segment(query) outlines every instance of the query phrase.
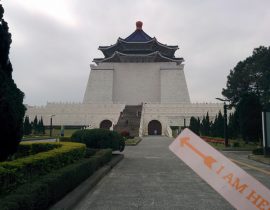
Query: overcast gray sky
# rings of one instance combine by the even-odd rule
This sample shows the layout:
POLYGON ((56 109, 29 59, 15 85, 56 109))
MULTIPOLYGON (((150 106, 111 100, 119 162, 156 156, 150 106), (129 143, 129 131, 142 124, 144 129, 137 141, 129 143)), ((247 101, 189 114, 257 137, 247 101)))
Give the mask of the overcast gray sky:
POLYGON ((97 49, 99 45, 107 45, 114 44, 118 37, 125 38, 135 30, 135 21, 140 20, 144 22, 143 30, 152 37, 156 37, 161 43, 172 45, 179 45, 179 49, 176 55, 185 59, 185 74, 192 102, 215 102, 215 97, 220 97, 222 88, 226 85, 227 76, 230 70, 241 60, 252 54, 252 50, 261 45, 270 46, 270 0, 184 0, 75 0, 1 0, 5 10, 4 18, 8 22, 13 41, 11 47, 10 58, 14 69, 13 76, 18 86, 25 94, 25 103, 31 105, 44 105, 48 102, 81 102, 83 97, 90 71, 89 65, 93 59, 103 55, 97 49))

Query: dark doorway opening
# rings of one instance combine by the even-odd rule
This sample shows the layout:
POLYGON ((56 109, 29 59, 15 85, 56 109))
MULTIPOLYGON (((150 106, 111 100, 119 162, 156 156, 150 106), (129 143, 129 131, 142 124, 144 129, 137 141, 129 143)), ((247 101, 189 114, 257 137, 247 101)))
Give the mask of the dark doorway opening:
POLYGON ((161 123, 157 120, 153 120, 149 122, 148 127, 148 135, 161 135, 162 133, 162 128, 161 123))
POLYGON ((112 124, 113 123, 109 120, 103 120, 100 124, 100 128, 109 130, 111 128, 112 124))

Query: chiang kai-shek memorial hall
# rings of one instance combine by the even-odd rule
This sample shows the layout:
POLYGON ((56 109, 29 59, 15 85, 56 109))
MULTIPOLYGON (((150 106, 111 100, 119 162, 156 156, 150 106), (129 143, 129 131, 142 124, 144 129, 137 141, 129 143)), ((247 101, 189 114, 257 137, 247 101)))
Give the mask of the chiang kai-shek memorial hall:
POLYGON ((176 45, 167 45, 159 42, 155 37, 151 37, 143 31, 142 27, 143 23, 139 20, 136 24, 136 30, 125 39, 119 38, 115 44, 108 46, 100 46, 98 49, 103 53, 104 57, 92 59, 95 64, 90 65, 91 70, 82 103, 47 103, 46 106, 27 106, 27 114, 32 120, 37 114, 38 118, 42 115, 45 125, 50 125, 49 116, 54 115, 54 125, 75 126, 86 126, 92 128, 100 128, 113 129, 119 131, 128 131, 132 136, 153 135, 164 135, 171 136, 172 132, 171 128, 179 128, 189 125, 189 121, 192 116, 201 118, 208 112, 211 120, 219 111, 223 109, 222 104, 212 103, 191 103, 184 72, 184 59, 181 57, 175 57, 175 52, 180 48, 176 45))

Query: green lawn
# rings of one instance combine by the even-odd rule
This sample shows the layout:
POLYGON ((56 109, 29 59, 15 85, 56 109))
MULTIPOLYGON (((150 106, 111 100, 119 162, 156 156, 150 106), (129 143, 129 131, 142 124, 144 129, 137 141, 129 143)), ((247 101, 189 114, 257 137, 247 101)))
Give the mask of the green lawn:
POLYGON ((128 146, 136 146, 142 139, 140 137, 136 137, 132 139, 128 139, 125 141, 125 145, 128 146))
MULTIPOLYGON (((70 137, 76 130, 80 130, 78 129, 64 129, 64 136, 66 137, 70 137)), ((52 135, 55 136, 60 136, 61 129, 55 129, 55 127, 52 131, 52 135)), ((45 135, 49 135, 50 134, 50 130, 48 129, 45 130, 45 135)))
POLYGON ((253 142, 246 144, 245 143, 243 140, 229 140, 229 143, 230 145, 227 149, 224 144, 208 142, 210 145, 219 150, 224 150, 228 149, 237 150, 253 150, 259 147, 259 143, 257 142, 253 143, 253 142), (234 144, 239 143, 239 146, 238 146, 234 144))
MULTIPOLYGON (((43 139, 47 138, 51 138, 50 135, 50 130, 48 129, 45 130, 45 135, 41 135, 35 134, 31 135, 23 136, 23 140, 29 140, 43 138, 43 139)), ((64 135, 65 137, 69 137, 77 130, 79 129, 65 129, 64 131, 64 135)), ((55 127, 52 131, 52 138, 58 138, 60 135, 60 131, 62 130, 58 129, 55 129, 55 127)))

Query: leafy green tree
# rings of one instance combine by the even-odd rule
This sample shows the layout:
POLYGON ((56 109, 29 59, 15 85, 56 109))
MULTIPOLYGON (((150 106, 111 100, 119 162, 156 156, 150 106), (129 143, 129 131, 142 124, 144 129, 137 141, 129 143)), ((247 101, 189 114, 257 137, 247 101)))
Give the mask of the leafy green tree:
POLYGON ((38 120, 37 127, 37 134, 41 134, 42 126, 41 127, 41 122, 42 121, 38 120))
POLYGON ((210 134, 210 123, 211 125, 210 121, 208 111, 205 117, 204 115, 201 123, 201 135, 205 136, 209 136, 210 134))
POLYGON ((197 120, 196 118, 192 116, 190 119, 190 123, 189 128, 191 130, 198 135, 200 135, 200 122, 199 117, 197 120))
POLYGON ((212 136, 217 137, 224 137, 224 118, 220 110, 217 116, 216 116, 214 121, 211 127, 211 130, 212 136))
POLYGON ((3 18, 4 10, 1 3, 0 6, 0 132, 2 137, 0 139, 0 161, 4 160, 10 155, 16 152, 19 143, 23 135, 23 120, 25 112, 25 107, 23 104, 24 93, 18 89, 12 77, 12 73, 13 69, 11 63, 9 59, 9 55, 10 45, 12 41, 11 36, 7 22, 3 18))
POLYGON ((41 134, 43 134, 44 136, 45 132, 45 126, 44 125, 42 116, 41 115, 40 124, 40 130, 41 134))
POLYGON ((261 46, 254 49, 252 55, 248 57, 243 61, 239 62, 230 73, 227 78, 227 83, 226 88, 222 89, 222 94, 228 99, 230 100, 233 105, 237 105, 240 101, 243 96, 252 94, 258 96, 261 103, 263 107, 269 106, 270 100, 270 47, 261 46))
MULTIPOLYGON (((230 73, 228 77, 226 88, 223 89, 222 94, 230 100, 232 106, 236 107, 236 112, 237 116, 234 117, 234 126, 237 127, 237 120, 238 122, 238 131, 242 137, 246 142, 261 138, 261 112, 263 108, 270 108, 270 47, 261 46, 254 49, 252 55, 248 57, 244 60, 239 62, 230 73)), ((233 129, 232 123, 229 123, 229 130, 233 129)), ((233 131, 233 135, 235 135, 235 131, 233 131)))
POLYGON ((24 135, 30 135, 32 132, 32 125, 31 124, 28 116, 26 116, 24 122, 23 126, 24 130, 24 135))
POLYGON ((205 129, 204 125, 206 120, 205 121, 205 116, 203 116, 200 126, 200 134, 204 136, 205 136, 205 129))
POLYGON ((36 127, 36 133, 39 134, 45 134, 45 127, 44 126, 42 116, 40 120, 39 119, 36 127))
POLYGON ((239 114, 239 124, 241 135, 244 141, 247 143, 250 141, 257 141, 261 138, 262 132, 261 115, 262 107, 258 96, 254 94, 249 94, 242 96, 242 97, 236 108, 236 109, 239 114))
POLYGON ((35 134, 38 134, 39 133, 38 122, 37 116, 36 115, 32 124, 33 129, 33 133, 35 134))
POLYGON ((240 134, 239 121, 239 116, 237 111, 233 112, 235 113, 230 113, 228 121, 228 136, 230 139, 234 139, 238 138, 240 134))

